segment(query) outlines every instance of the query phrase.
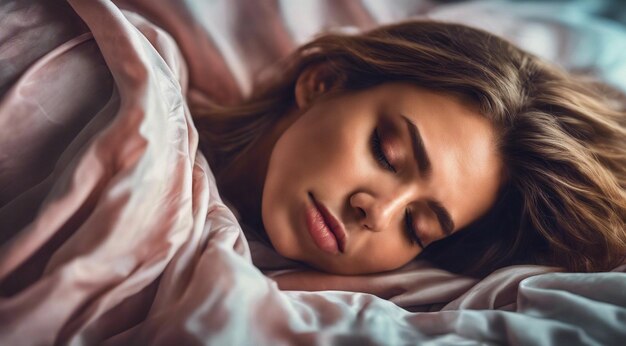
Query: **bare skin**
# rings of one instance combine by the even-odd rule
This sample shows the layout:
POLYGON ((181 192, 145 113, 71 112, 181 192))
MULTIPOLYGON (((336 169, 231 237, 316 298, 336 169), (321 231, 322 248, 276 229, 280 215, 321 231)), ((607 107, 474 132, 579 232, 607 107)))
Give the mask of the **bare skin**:
POLYGON ((470 105, 453 96, 429 91, 404 83, 388 83, 358 92, 337 92, 319 83, 312 74, 304 74, 298 81, 295 92, 296 106, 266 135, 229 170, 228 179, 221 184, 222 192, 247 218, 250 224, 263 227, 276 251, 287 258, 304 262, 321 271, 338 274, 359 274, 381 272, 395 269, 407 263, 430 244, 460 230, 484 214, 494 203, 501 180, 502 164, 495 147, 494 130, 490 123, 470 105), (336 219, 344 239, 337 241, 337 250, 320 247, 306 218, 320 206, 336 219), (419 153, 419 142, 423 143, 424 153, 419 153))

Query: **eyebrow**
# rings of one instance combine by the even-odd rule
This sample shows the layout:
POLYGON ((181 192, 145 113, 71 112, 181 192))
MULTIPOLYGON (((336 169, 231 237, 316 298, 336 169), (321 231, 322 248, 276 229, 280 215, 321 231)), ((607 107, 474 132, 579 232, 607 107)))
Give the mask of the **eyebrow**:
POLYGON ((445 207, 439 202, 430 200, 426 203, 430 208, 436 215, 444 234, 447 236, 451 235, 454 229, 455 229, 455 225, 449 213, 445 207))
POLYGON ((403 119, 405 120, 408 130, 410 134, 413 152, 415 159, 418 164, 418 170, 422 176, 428 176, 432 172, 432 168, 430 159, 427 153, 421 136, 418 127, 410 119, 403 115, 403 119))
MULTIPOLYGON (((418 170, 423 177, 430 175, 432 172, 432 167, 430 159, 426 151, 421 135, 417 126, 406 116, 402 115, 402 116, 406 123, 411 139, 413 153, 418 166, 418 170)), ((439 201, 430 200, 426 203, 435 214, 445 235, 450 235, 456 227, 448 211, 439 201)))

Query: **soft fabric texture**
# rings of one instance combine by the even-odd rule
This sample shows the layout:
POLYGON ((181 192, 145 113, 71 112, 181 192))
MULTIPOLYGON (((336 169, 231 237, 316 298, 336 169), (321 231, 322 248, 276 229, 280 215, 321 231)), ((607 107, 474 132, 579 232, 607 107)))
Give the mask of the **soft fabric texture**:
MULTIPOLYGON (((0 344, 142 345, 201 344, 319 345, 336 344, 500 344, 623 344, 626 340, 626 265, 607 273, 576 274, 539 266, 506 267, 481 280, 455 275, 416 261, 394 272, 365 276, 345 277, 309 272, 279 257, 249 234, 247 239, 232 210, 221 199, 210 168, 199 149, 190 110, 194 105, 235 102, 250 92, 253 76, 325 25, 349 25, 364 28, 413 14, 458 20, 458 13, 488 13, 498 8, 498 2, 435 7, 431 2, 397 3, 384 8, 375 1, 302 2, 322 13, 325 21, 300 23, 291 2, 259 2, 258 8, 238 2, 185 1, 25 0, 0 2, 0 96, 0 340, 0 344), (266 40, 238 40, 260 25, 266 40), (283 290, 271 279, 281 276, 283 290)), ((554 49, 543 53, 568 68, 593 69, 599 77, 624 73, 625 60, 559 59, 566 50, 554 49)), ((558 36, 567 23, 553 18, 542 30, 568 42, 566 36, 558 36)), ((626 38, 626 32, 601 21, 601 25, 584 24, 616 37, 626 38)), ((517 35, 538 24, 524 19, 530 10, 517 18, 517 35)), ((593 43, 608 52, 626 40, 603 46, 601 40, 593 43)), ((505 28, 490 22, 493 32, 505 28)))

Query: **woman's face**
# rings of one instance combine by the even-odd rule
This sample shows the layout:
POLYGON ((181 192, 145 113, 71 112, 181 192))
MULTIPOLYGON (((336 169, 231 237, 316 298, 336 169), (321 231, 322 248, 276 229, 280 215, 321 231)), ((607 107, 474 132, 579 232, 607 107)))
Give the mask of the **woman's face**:
POLYGON ((501 177, 501 161, 496 150, 492 125, 473 108, 453 96, 432 92, 404 83, 388 83, 362 91, 341 93, 318 98, 310 103, 299 102, 301 111, 296 119, 283 133, 276 143, 271 154, 262 197, 262 218, 267 233, 275 249, 284 257, 305 262, 320 270, 340 274, 361 274, 392 270, 407 263, 431 243, 448 236, 474 221, 488 210, 495 200, 501 177))

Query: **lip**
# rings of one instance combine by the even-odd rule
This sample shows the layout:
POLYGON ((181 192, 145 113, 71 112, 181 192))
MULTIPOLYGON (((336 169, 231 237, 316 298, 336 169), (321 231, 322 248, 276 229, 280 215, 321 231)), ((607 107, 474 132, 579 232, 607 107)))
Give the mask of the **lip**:
POLYGON ((334 254, 338 252, 344 253, 345 251, 346 241, 347 235, 343 226, 323 204, 315 199, 314 195, 309 192, 309 197, 312 202, 312 208, 307 209, 307 224, 310 232, 313 239, 320 248, 325 251, 334 254))

